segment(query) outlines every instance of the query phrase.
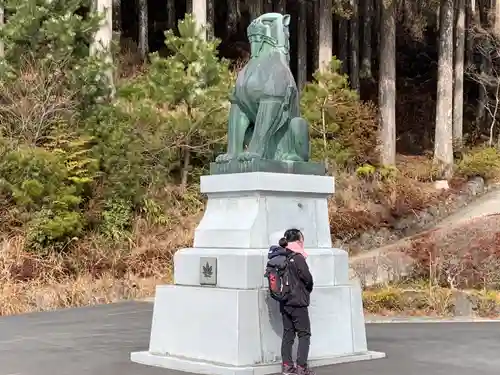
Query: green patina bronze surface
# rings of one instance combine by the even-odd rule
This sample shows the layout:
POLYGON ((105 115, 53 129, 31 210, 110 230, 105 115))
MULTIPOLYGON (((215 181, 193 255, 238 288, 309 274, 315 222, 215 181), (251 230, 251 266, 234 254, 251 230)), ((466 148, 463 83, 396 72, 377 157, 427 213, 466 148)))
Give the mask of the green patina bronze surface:
POLYGON ((290 16, 276 13, 268 13, 257 18, 249 25, 247 32, 251 47, 251 59, 239 73, 231 100, 228 129, 228 153, 218 156, 210 168, 212 174, 233 173, 256 171, 309 174, 325 174, 324 165, 316 163, 309 163, 309 144, 308 123, 300 116, 299 95, 295 81, 289 67, 289 30, 290 16))
POLYGON ((225 163, 210 163, 210 174, 242 173, 249 172, 262 172, 285 173, 315 175, 325 175, 326 171, 324 165, 320 163, 302 162, 286 162, 273 160, 259 159, 255 159, 247 161, 241 161, 236 159, 225 163))

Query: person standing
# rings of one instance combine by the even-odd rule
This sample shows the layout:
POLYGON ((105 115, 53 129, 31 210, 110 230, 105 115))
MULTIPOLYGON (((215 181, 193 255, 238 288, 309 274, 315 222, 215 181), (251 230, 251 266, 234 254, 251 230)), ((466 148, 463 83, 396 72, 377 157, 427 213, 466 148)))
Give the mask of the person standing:
POLYGON ((280 240, 278 246, 272 246, 269 251, 268 258, 268 264, 278 257, 286 259, 286 281, 281 282, 287 287, 286 297, 279 301, 283 324, 283 333, 281 350, 282 360, 282 374, 287 375, 293 374, 304 375, 313 375, 314 373, 308 366, 308 359, 311 335, 311 331, 308 307, 310 303, 310 295, 313 289, 313 279, 306 261, 307 254, 304 249, 304 237, 301 231, 297 229, 288 229, 280 240), (292 349, 296 335, 298 339, 298 345, 296 367, 292 358, 292 349))

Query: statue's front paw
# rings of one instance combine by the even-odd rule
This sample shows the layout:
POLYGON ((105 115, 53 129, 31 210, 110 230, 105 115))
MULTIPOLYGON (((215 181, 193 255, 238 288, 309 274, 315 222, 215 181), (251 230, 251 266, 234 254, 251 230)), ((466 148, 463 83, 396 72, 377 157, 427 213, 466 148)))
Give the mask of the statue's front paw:
POLYGON ((244 152, 240 154, 239 154, 237 158, 238 160, 242 162, 249 161, 259 158, 261 156, 255 153, 248 152, 244 152))
POLYGON ((303 161, 303 159, 298 155, 294 153, 286 153, 282 155, 281 154, 280 160, 284 161, 299 162, 303 161))
POLYGON ((218 156, 217 156, 215 160, 216 163, 221 163, 219 164, 227 163, 236 158, 235 155, 229 154, 222 154, 218 156))

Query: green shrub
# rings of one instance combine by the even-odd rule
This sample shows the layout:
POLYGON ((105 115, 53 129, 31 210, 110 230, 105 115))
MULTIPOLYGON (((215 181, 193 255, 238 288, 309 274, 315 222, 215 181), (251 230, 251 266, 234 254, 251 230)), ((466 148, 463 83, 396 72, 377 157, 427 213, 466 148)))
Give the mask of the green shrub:
POLYGON ((366 180, 370 180, 377 179, 381 181, 393 181, 399 176, 399 172, 397 168, 393 166, 382 166, 378 168, 370 164, 364 164, 356 169, 356 173, 357 177, 362 178, 366 180))
POLYGON ((322 160, 337 167, 354 167, 367 163, 373 164, 377 162, 377 131, 376 110, 372 104, 361 102, 356 92, 350 89, 347 76, 339 73, 341 62, 334 57, 330 65, 330 69, 324 72, 317 71, 314 75, 314 81, 306 85, 303 91, 301 101, 301 109, 304 117, 308 120, 310 127, 312 158, 318 160, 322 160))
MULTIPOLYGON (((134 203, 139 203, 144 192, 154 179, 159 170, 166 171, 162 167, 165 160, 161 155, 156 154, 154 159, 157 163, 152 170, 146 161, 151 156, 145 144, 145 140, 149 135, 140 131, 139 124, 134 123, 134 118, 117 107, 102 106, 87 120, 85 130, 95 139, 92 149, 92 154, 98 161, 101 178, 99 182, 102 188, 103 199, 110 199, 114 197, 119 197, 134 203)), ((166 178, 166 172, 163 177, 166 178)))
POLYGON ((28 246, 39 249, 49 246, 62 247, 70 238, 79 236, 85 224, 80 208, 83 199, 84 185, 92 180, 74 178, 74 165, 67 163, 67 155, 63 152, 58 153, 35 147, 23 147, 5 152, 0 162, 0 183, 3 191, 7 198, 15 204, 27 226, 28 238, 28 246))
POLYGON ((404 298, 403 294, 401 290, 394 287, 388 286, 384 287, 366 290, 363 293, 363 303, 364 307, 368 312, 373 313, 377 313, 382 312, 387 310, 392 311, 403 311, 405 307, 404 298))
POLYGON ((496 180, 500 175, 500 153, 495 147, 479 147, 470 150, 464 153, 462 158, 459 162, 456 167, 458 174, 464 177, 469 178, 477 176, 480 176, 488 180, 496 180))
POLYGON ((5 55, 0 64, 0 74, 2 81, 9 80, 15 81, 23 70, 23 66, 35 62, 39 66, 52 66, 53 82, 58 85, 72 88, 77 99, 77 103, 81 110, 89 110, 97 99, 109 94, 110 90, 106 75, 101 73, 110 66, 101 55, 91 55, 89 48, 90 42, 98 29, 101 16, 94 12, 88 10, 92 8, 92 0, 4 0, 2 4, 8 16, 8 20, 0 31, 0 35, 5 45, 5 55))
POLYGON ((130 229, 132 216, 132 206, 130 202, 126 200, 118 198, 110 199, 105 202, 105 207, 102 216, 101 230, 105 237, 113 241, 117 241, 122 239, 130 233, 130 229))
POLYGON ((363 165, 357 168, 356 171, 356 175, 361 178, 366 178, 364 179, 372 178, 374 177, 377 171, 376 167, 370 164, 363 164, 363 165))
POLYGON ((51 249, 64 250, 72 240, 77 240, 82 233, 85 226, 84 216, 78 211, 69 211, 66 209, 44 209, 35 213, 33 219, 27 223, 28 232, 27 233, 27 241, 28 247, 36 251, 40 254, 48 253, 51 249))
POLYGON ((11 194, 16 204, 28 209, 33 208, 40 208, 51 201, 53 197, 59 195, 61 189, 65 189, 65 185, 68 175, 65 167, 63 158, 50 152, 40 148, 21 148, 6 153, 0 163, 0 174, 2 178, 4 186, 11 194))

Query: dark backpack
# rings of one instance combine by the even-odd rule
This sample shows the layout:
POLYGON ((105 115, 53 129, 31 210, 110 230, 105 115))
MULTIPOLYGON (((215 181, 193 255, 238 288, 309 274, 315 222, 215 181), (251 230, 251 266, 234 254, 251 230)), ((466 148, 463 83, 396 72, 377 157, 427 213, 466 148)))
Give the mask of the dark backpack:
POLYGON ((289 274, 290 270, 289 267, 290 260, 297 254, 293 253, 288 255, 281 255, 274 257, 267 262, 265 276, 267 278, 269 290, 271 297, 277 301, 282 302, 286 301, 292 288, 291 281, 289 274))

